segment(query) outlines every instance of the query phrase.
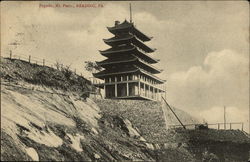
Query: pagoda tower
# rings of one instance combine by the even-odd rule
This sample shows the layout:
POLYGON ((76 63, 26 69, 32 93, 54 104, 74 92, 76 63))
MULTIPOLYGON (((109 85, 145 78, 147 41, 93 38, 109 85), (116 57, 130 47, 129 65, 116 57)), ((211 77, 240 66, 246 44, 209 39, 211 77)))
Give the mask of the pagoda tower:
POLYGON ((112 47, 104 51, 100 51, 101 55, 105 56, 107 59, 96 63, 105 69, 105 70, 93 74, 94 77, 104 80, 104 83, 95 84, 97 86, 103 88, 105 93, 105 98, 116 99, 142 99, 160 101, 162 95, 166 94, 164 86, 165 81, 156 76, 155 74, 158 74, 163 71, 152 65, 160 61, 152 57, 151 55, 155 50, 146 45, 144 42, 150 41, 153 38, 146 35, 137 29, 132 21, 128 22, 126 19, 124 22, 115 21, 114 27, 107 27, 108 31, 115 35, 111 38, 107 39, 103 39, 105 43, 112 47))

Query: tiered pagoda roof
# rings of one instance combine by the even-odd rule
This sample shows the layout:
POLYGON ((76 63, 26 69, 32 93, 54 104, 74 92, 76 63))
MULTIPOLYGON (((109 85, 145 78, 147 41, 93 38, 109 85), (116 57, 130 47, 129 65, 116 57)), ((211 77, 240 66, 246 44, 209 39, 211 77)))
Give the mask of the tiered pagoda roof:
POLYGON ((124 45, 126 46, 118 47, 113 47, 103 51, 100 51, 101 54, 106 57, 112 57, 117 56, 117 53, 119 53, 119 55, 125 55, 130 53, 131 54, 137 55, 139 57, 150 63, 157 63, 159 60, 160 59, 156 59, 151 56, 144 51, 137 47, 133 45, 124 45))
POLYGON ((128 35, 123 35, 117 36, 107 39, 103 39, 105 43, 111 46, 113 46, 117 44, 121 44, 130 43, 137 45, 140 48, 144 50, 149 53, 153 52, 157 49, 153 49, 149 47, 138 39, 136 36, 131 34, 126 34, 128 35))
POLYGON ((117 34, 115 33, 120 33, 127 32, 132 33, 132 34, 137 36, 137 37, 143 41, 149 41, 154 37, 150 37, 146 35, 137 29, 133 23, 131 23, 126 20, 124 22, 118 25, 116 25, 113 27, 107 27, 109 31, 115 35, 117 34))
POLYGON ((130 56, 129 56, 125 58, 121 57, 117 58, 114 57, 114 58, 107 59, 96 63, 98 64, 98 65, 104 68, 108 68, 110 66, 115 65, 132 64, 130 65, 134 64, 138 64, 152 72, 154 74, 160 73, 162 70, 148 63, 136 56, 132 55, 130 56))
POLYGON ((146 35, 137 29, 133 23, 125 20, 123 23, 116 22, 114 27, 108 27, 108 30, 116 36, 108 39, 104 39, 105 43, 111 46, 111 48, 99 52, 108 59, 96 63, 106 69, 93 75, 98 78, 103 79, 108 76, 115 75, 119 75, 132 73, 143 74, 154 80, 155 82, 159 83, 163 83, 164 81, 153 74, 161 73, 159 72, 163 71, 150 64, 156 63, 160 60, 152 57, 149 53, 153 53, 155 50, 143 43, 150 40, 153 38, 146 35))

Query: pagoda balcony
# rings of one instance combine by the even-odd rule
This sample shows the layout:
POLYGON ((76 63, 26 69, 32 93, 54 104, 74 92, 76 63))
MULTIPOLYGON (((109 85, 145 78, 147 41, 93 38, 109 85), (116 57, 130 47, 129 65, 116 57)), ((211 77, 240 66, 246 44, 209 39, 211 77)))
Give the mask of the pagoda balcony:
POLYGON ((156 82, 144 75, 136 74, 126 74, 128 75, 106 77, 104 83, 94 83, 95 86, 104 89, 105 94, 105 98, 128 99, 143 99, 147 100, 160 101, 162 96, 165 94, 166 97, 166 88, 164 84, 156 84, 156 82))
POLYGON ((120 78, 116 76, 112 78, 113 77, 106 77, 108 78, 104 81, 105 80, 100 81, 100 79, 91 79, 93 80, 92 84, 96 85, 94 86, 103 87, 105 85, 123 84, 128 83, 136 83, 140 82, 141 84, 145 84, 145 85, 155 89, 159 90, 159 92, 165 92, 166 87, 165 86, 164 84, 158 84, 151 79, 147 77, 141 75, 135 74, 130 74, 126 75, 123 75, 123 79, 121 75, 120 78), (125 76, 125 80, 124 78, 125 76))
POLYGON ((117 69, 114 70, 112 69, 105 70, 97 73, 93 73, 93 76, 99 78, 99 79, 103 79, 110 76, 120 75, 135 74, 133 73, 143 74, 147 76, 149 78, 151 78, 152 82, 158 83, 160 84, 165 82, 165 80, 163 80, 148 71, 145 70, 135 65, 131 65, 133 66, 131 68, 117 69))

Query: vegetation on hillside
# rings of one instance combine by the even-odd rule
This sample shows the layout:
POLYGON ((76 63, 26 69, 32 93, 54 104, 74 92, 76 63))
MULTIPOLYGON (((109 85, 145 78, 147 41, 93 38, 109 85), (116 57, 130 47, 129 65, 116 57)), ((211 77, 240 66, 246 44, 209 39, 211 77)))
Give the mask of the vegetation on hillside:
POLYGON ((92 88, 91 82, 82 76, 76 75, 73 71, 72 72, 68 66, 61 66, 63 65, 57 63, 58 66, 55 68, 48 67, 35 64, 32 64, 26 61, 15 59, 13 59, 1 58, 0 73, 0 77, 9 81, 16 81, 20 80, 33 84, 49 86, 57 89, 61 89, 65 91, 69 91, 78 92, 81 94, 85 92, 91 91, 93 87, 92 88))

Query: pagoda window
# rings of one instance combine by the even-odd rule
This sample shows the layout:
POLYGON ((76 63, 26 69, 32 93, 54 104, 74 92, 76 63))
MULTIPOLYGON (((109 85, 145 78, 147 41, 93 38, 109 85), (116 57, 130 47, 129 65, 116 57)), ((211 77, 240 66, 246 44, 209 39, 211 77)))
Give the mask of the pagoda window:
POLYGON ((122 81, 121 76, 117 76, 117 80, 118 82, 122 81))
POLYGON ((106 83, 109 82, 109 78, 105 78, 105 81, 106 83))
POLYGON ((128 75, 125 75, 125 80, 128 81, 129 77, 128 75))
POLYGON ((115 77, 113 75, 111 78, 112 83, 113 82, 115 82, 115 77))
POLYGON ((129 80, 133 80, 133 75, 129 75, 129 80))

